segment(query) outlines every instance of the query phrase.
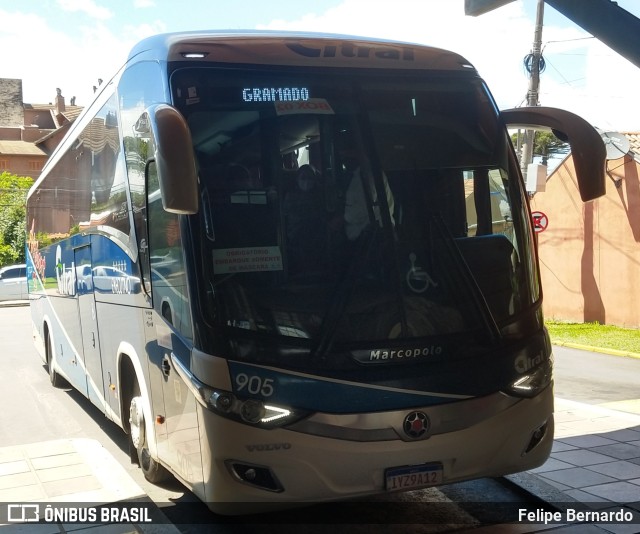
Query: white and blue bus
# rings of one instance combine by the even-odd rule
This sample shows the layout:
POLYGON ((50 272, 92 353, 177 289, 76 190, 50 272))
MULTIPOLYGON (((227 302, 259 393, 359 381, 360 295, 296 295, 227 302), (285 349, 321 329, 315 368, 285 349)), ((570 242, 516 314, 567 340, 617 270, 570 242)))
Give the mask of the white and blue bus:
POLYGON ((152 482, 172 474, 217 512, 234 511, 233 503, 285 505, 326 501, 506 474, 537 467, 547 459, 553 438, 552 355, 542 316, 540 283, 528 199, 505 124, 540 125, 565 133, 572 146, 578 182, 584 201, 604 193, 604 148, 597 133, 576 115, 546 107, 499 111, 474 67, 457 54, 419 45, 340 36, 259 32, 199 32, 156 36, 138 43, 117 75, 105 84, 53 154, 27 198, 28 266, 34 340, 56 386, 64 380, 86 396, 129 435, 132 457, 152 482))

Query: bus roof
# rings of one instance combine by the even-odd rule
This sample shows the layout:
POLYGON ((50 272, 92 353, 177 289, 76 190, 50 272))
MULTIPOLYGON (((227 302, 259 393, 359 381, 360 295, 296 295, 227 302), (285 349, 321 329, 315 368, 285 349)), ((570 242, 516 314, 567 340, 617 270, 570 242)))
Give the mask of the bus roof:
POLYGON ((422 69, 475 72, 474 67, 463 57, 453 52, 433 47, 418 44, 354 36, 314 33, 249 30, 225 30, 161 34, 141 40, 131 51, 129 61, 149 59, 173 62, 196 61, 294 66, 350 67, 405 69, 422 69))

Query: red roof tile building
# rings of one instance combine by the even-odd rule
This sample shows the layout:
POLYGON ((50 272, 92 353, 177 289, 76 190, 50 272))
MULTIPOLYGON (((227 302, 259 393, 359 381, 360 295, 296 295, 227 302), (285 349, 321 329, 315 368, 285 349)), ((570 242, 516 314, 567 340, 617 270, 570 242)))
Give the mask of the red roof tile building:
POLYGON ((0 79, 0 173, 5 171, 21 176, 29 176, 35 179, 39 176, 44 163, 65 134, 69 126, 81 112, 82 107, 76 106, 73 98, 69 106, 58 88, 54 102, 49 104, 29 104, 23 102, 22 79, 0 79))

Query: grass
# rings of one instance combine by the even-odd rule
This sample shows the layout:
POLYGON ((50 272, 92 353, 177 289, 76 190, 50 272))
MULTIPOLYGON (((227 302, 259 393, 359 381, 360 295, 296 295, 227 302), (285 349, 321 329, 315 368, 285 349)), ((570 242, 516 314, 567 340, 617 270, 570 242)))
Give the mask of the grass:
POLYGON ((634 329, 629 329, 607 325, 601 325, 597 323, 567 323, 551 321, 546 321, 546 325, 553 343, 557 344, 572 343, 607 349, 612 349, 627 352, 640 353, 640 330, 634 329))

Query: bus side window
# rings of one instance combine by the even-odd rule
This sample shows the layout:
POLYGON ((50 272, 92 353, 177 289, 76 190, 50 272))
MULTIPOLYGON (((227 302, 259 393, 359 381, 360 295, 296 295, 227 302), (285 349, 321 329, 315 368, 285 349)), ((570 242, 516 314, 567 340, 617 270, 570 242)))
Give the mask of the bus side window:
POLYGON ((139 262, 146 295, 150 295, 151 291, 147 222, 145 171, 146 162, 149 158, 150 140, 145 131, 144 119, 146 109, 153 104, 166 102, 168 98, 164 88, 163 73, 159 64, 154 61, 142 61, 134 63, 124 71, 118 85, 117 93, 120 110, 120 131, 122 131, 126 170, 129 184, 133 222, 139 255, 139 262))
POLYGON ((193 339, 191 318, 182 243, 181 239, 179 216, 165 211, 162 206, 155 162, 151 162, 148 169, 147 184, 148 251, 149 257, 151 286, 153 305, 157 312, 183 336, 189 340, 193 339))

